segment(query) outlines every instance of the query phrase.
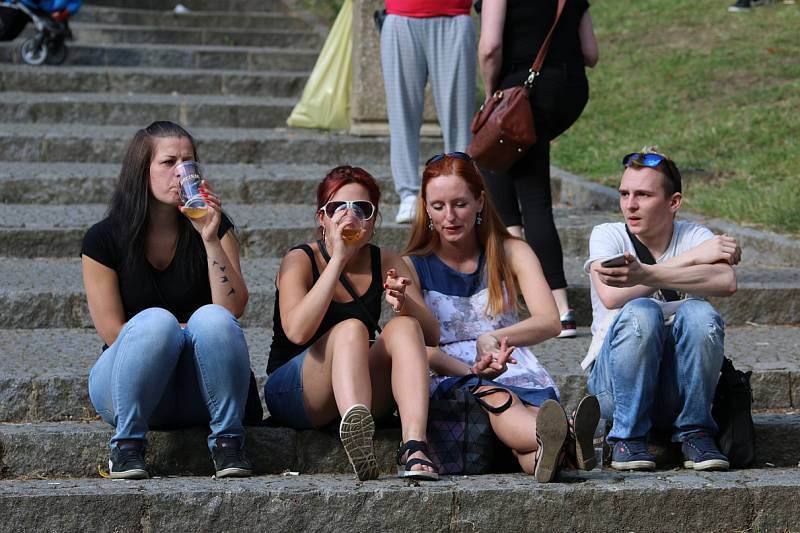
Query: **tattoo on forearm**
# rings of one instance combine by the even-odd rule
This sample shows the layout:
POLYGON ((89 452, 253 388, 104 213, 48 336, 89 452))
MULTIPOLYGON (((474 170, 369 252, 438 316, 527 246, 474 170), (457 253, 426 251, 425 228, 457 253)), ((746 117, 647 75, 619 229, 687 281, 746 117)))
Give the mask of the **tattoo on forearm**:
MULTIPOLYGON (((231 282, 229 276, 224 274, 227 267, 221 263, 215 260, 212 260, 212 265, 218 268, 223 275, 219 278, 222 284, 231 282)), ((228 290, 227 296, 230 296, 236 294, 236 290, 232 287, 228 290)))

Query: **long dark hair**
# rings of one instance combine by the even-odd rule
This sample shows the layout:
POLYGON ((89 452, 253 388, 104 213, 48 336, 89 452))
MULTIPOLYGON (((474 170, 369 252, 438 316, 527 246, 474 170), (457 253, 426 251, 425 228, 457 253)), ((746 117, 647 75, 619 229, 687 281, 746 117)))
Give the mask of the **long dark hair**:
MULTIPOLYGON (((146 265, 146 243, 148 219, 151 198, 149 191, 149 171, 154 152, 155 140, 163 138, 187 138, 191 142, 194 159, 198 161, 195 141, 189 133, 179 125, 168 121, 156 121, 145 128, 137 131, 127 148, 116 187, 113 194, 107 215, 125 251, 121 267, 131 272, 140 272, 146 265)), ((176 209, 178 220, 178 240, 175 253, 176 266, 181 269, 187 280, 194 280, 200 275, 206 273, 207 268, 205 250, 200 235, 186 218, 180 215, 176 209)))

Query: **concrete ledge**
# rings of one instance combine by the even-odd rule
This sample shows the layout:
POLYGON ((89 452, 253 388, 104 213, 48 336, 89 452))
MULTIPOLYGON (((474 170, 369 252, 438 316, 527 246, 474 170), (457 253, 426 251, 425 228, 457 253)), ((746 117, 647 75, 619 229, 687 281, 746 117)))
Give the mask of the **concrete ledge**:
MULTIPOLYGON (((94 419, 95 412, 88 398, 87 378, 90 370, 99 355, 102 342, 92 329, 52 329, 0 330, 0 421, 23 422, 94 419)), ((800 328, 772 326, 727 327, 726 336, 726 352, 734 361, 737 368, 753 371, 752 383, 755 409, 798 409, 800 382, 800 328)), ((589 332, 581 328, 577 339, 550 339, 534 348, 534 353, 555 379, 560 389, 562 401, 570 410, 585 393, 586 376, 578 366, 590 343, 589 332)), ((267 327, 245 328, 251 358, 251 365, 261 385, 265 382, 265 371, 272 333, 267 327)), ((270 323, 266 317, 258 321, 261 326, 270 323)))
MULTIPOLYGON (((35 424, 0 424, 0 477, 11 478, 62 477, 94 477, 99 475, 98 470, 108 471, 108 441, 113 435, 113 428, 102 422, 66 422, 35 424)), ((305 474, 320 473, 351 473, 352 469, 336 434, 319 431, 300 431, 276 427, 247 427, 246 448, 257 473, 279 474, 286 471, 300 471, 305 474)), ((202 426, 177 430, 149 432, 147 460, 152 475, 213 475, 213 469, 206 441, 208 430, 202 426)), ((388 429, 377 432, 375 443, 383 473, 395 472, 394 453, 400 440, 399 430, 388 429)))
MULTIPOLYGON (((285 70, 308 73, 313 68, 317 54, 316 50, 257 47, 235 47, 200 45, 187 46, 158 44, 113 44, 99 45, 70 43, 68 65, 106 66, 111 67, 160 67, 171 64, 180 65, 184 68, 215 69, 231 69, 253 71, 285 70)), ((23 64, 16 43, 2 43, 0 47, 0 61, 7 63, 23 64)))
POLYGON ((150 9, 144 9, 140 4, 137 8, 100 6, 85 4, 74 20, 81 23, 90 22, 109 24, 145 25, 169 28, 223 27, 227 28, 234 27, 244 30, 291 29, 308 30, 310 25, 299 17, 288 17, 284 10, 249 12, 244 17, 240 11, 232 12, 223 9, 232 6, 232 2, 214 2, 216 9, 212 11, 204 10, 177 15, 170 11, 164 11, 164 4, 160 1, 150 9))
POLYGON ((391 477, 358 484, 348 476, 257 477, 252 479, 219 481, 193 478, 177 478, 130 482, 112 482, 108 480, 14 481, 0 482, 0 514, 19 531, 68 530, 138 532, 143 528, 161 531, 196 531, 265 528, 278 531, 387 531, 410 532, 447 531, 495 531, 499 527, 508 532, 551 531, 636 532, 713 531, 793 531, 800 522, 800 507, 789 503, 800 498, 800 481, 795 468, 702 474, 685 471, 643 474, 594 473, 565 476, 564 483, 538 485, 528 476, 512 475, 451 478, 429 483, 407 483, 391 477))
MULTIPOLYGON (((271 129, 228 128, 194 128, 191 132, 198 141, 198 150, 204 162, 214 164, 270 164, 308 161, 312 153, 315 164, 330 165, 352 164, 368 167, 374 165, 386 166, 389 159, 389 144, 387 139, 358 137, 308 130, 279 128, 271 129)), ((136 130, 133 126, 112 126, 25 124, 0 124, 0 160, 61 163, 65 162, 104 163, 121 161, 126 147, 136 130)), ((423 137, 421 153, 435 153, 441 150, 441 141, 423 137)))
MULTIPOLYGON (((108 441, 113 435, 112 427, 99 422, 66 422, 27 424, 0 424, 0 478, 50 478, 93 477, 99 475, 98 470, 107 471, 108 441)), ((258 474, 298 471, 302 474, 327 473, 348 473, 352 471, 334 428, 331 432, 313 431, 295 431, 287 428, 269 427, 248 427, 246 444, 249 456, 258 474)), ((212 475, 213 471, 206 442, 207 428, 195 427, 186 429, 148 432, 148 459, 152 475, 212 475)), ((754 466, 797 467, 800 456, 797 445, 800 440, 800 413, 778 414, 755 415, 757 442, 757 460, 754 466)), ((376 432, 375 445, 382 472, 393 474, 396 470, 394 453, 401 438, 400 429, 383 429, 376 432)), ((657 443, 652 445, 660 469, 681 466, 680 448, 657 443)))
POLYGON ((301 93, 306 81, 307 73, 274 71, 270 72, 251 72, 240 70, 180 69, 129 67, 109 67, 72 66, 67 69, 57 67, 41 66, 35 69, 18 65, 0 65, 0 88, 4 91, 16 91, 23 87, 32 92, 43 93, 70 93, 81 92, 94 94, 99 93, 167 94, 228 95, 247 95, 253 97, 296 97, 301 93))

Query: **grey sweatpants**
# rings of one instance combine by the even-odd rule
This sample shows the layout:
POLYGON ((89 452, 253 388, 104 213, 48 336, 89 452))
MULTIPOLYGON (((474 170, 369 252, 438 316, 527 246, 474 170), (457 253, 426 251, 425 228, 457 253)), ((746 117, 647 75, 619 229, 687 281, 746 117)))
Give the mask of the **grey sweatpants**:
MULTIPOLYGON (((420 184, 419 166, 420 162, 420 130, 422 123, 425 85, 429 75, 436 109, 444 139, 445 152, 464 151, 472 138, 469 127, 475 108, 476 56, 476 35, 471 16, 419 18, 387 15, 381 32, 381 55, 390 131, 391 167, 396 191, 401 198, 417 194, 420 184)), ((423 154, 425 159, 435 154, 423 154)))

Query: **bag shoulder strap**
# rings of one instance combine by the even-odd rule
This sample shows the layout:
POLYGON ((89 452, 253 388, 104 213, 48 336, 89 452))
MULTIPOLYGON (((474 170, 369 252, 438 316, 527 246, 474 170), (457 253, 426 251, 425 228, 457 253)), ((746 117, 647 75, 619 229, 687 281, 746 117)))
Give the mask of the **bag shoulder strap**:
POLYGON ((555 29, 565 6, 566 0, 558 0, 557 9, 555 19, 531 67, 531 74, 525 84, 531 86, 534 78, 539 74, 549 49, 555 29))
POLYGON ((461 388, 466 384, 470 382, 473 378, 477 379, 476 383, 469 387, 469 391, 479 405, 489 412, 496 414, 500 414, 509 408, 513 402, 513 398, 510 391, 501 387, 494 387, 481 391, 477 391, 482 385, 482 377, 473 373, 469 373, 461 377, 453 384, 452 388, 455 389, 461 388), (501 405, 496 407, 489 404, 482 398, 496 393, 504 393, 508 396, 506 401, 501 405))
MULTIPOLYGON (((641 260, 642 263, 650 265, 655 265, 656 261, 652 254, 646 246, 634 235, 630 231, 627 225, 625 226, 626 232, 632 243, 636 252, 637 257, 641 260)), ((680 299, 680 297, 676 290, 669 289, 659 289, 662 295, 666 301, 676 301, 680 299)))
MULTIPOLYGON (((372 329, 378 332, 378 334, 382 333, 382 329, 380 327, 373 319, 368 309, 343 272, 339 278, 340 283, 341 283, 357 304, 365 319, 372 329)), ((325 243, 321 239, 316 241, 321 253, 326 262, 330 262, 330 256, 328 253, 325 243)))

